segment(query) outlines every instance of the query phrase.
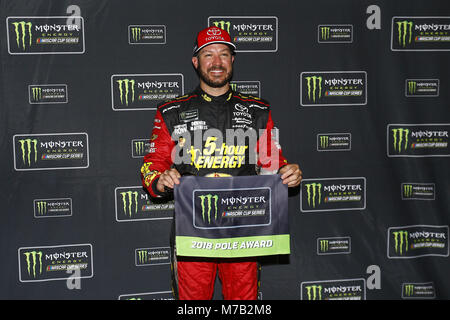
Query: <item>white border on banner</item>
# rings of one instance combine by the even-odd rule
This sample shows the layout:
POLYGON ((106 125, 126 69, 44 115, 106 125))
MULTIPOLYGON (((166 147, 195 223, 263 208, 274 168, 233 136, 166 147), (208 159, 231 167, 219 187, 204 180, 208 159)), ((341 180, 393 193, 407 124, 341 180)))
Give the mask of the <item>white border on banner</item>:
POLYGON ((152 218, 132 219, 126 219, 118 220, 118 213, 117 194, 117 190, 120 189, 138 189, 142 191, 144 187, 140 186, 134 186, 122 187, 120 186, 115 188, 114 193, 115 209, 115 213, 116 221, 119 222, 135 222, 153 220, 169 220, 174 218, 172 217, 168 217, 152 218))
POLYGON ((415 97, 439 97, 440 91, 440 79, 406 79, 405 82, 405 97, 410 97, 414 98, 415 97), (437 94, 435 95, 408 95, 408 81, 412 81, 410 80, 417 81, 425 81, 436 80, 438 84, 437 89, 437 94))
POLYGON ((34 217, 37 218, 51 218, 66 217, 71 216, 73 215, 72 198, 68 197, 69 198, 60 198, 42 199, 33 199, 33 205, 34 217), (36 213, 36 208, 35 204, 37 201, 56 200, 66 200, 69 199, 70 201, 70 214, 62 215, 41 216, 37 216, 36 213))
POLYGON ((249 187, 250 188, 244 188, 222 189, 194 189, 192 193, 192 197, 193 227, 197 229, 205 229, 209 230, 218 229, 227 229, 247 227, 256 227, 267 226, 271 224, 272 222, 272 210, 271 212, 272 206, 272 195, 271 188, 269 187, 257 187, 253 188, 249 187), (269 208, 269 222, 265 224, 247 225, 232 226, 216 227, 200 227, 196 226, 195 221, 195 192, 198 191, 225 191, 248 190, 263 190, 265 189, 269 190, 269 197, 270 201, 269 208))
POLYGON ((251 52, 255 53, 264 52, 277 52, 278 50, 278 31, 279 25, 277 16, 208 16, 207 24, 209 27, 209 22, 211 18, 268 18, 275 19, 276 23, 276 29, 275 33, 276 37, 276 41, 275 46, 276 46, 275 50, 235 50, 235 52, 251 52))
POLYGON ((84 132, 78 132, 76 133, 60 133, 38 134, 17 134, 13 135, 13 147, 14 165, 14 169, 17 171, 35 171, 50 170, 71 169, 84 169, 89 168, 89 144, 88 133, 84 132), (87 165, 84 167, 66 167, 44 168, 39 168, 21 169, 17 169, 16 163, 15 140, 14 142, 15 137, 26 136, 24 137, 37 136, 42 136, 63 135, 78 135, 76 134, 81 135, 82 134, 86 135, 86 141, 87 145, 86 147, 87 161, 87 165))
POLYGON ((390 230, 393 229, 403 229, 415 227, 419 227, 438 228, 446 228, 447 230, 447 236, 449 233, 449 226, 447 225, 409 225, 407 226, 397 226, 389 227, 387 231, 387 258, 390 259, 413 259, 422 257, 427 256, 448 257, 449 257, 449 240, 447 237, 447 253, 446 255, 438 254, 426 254, 408 257, 393 257, 389 256, 390 242, 390 230))
POLYGON ((67 280, 68 278, 77 279, 88 278, 92 278, 94 275, 94 270, 93 266, 94 264, 93 259, 93 255, 92 244, 88 243, 84 243, 86 244, 69 244, 63 245, 49 246, 45 246, 23 247, 19 247, 17 251, 18 255, 18 265, 19 277, 19 281, 23 283, 28 282, 41 282, 48 281, 63 280, 67 280), (90 248, 90 252, 91 268, 90 272, 91 274, 87 276, 75 277, 68 274, 67 278, 54 278, 50 279, 30 280, 23 280, 21 279, 21 275, 20 250, 25 249, 31 249, 50 248, 73 247, 79 247, 82 246, 89 246, 90 248))
POLYGON ((367 72, 365 71, 304 71, 300 73, 300 105, 306 107, 325 106, 323 107, 332 106, 367 106, 368 100, 368 91, 367 89, 368 85, 368 81, 367 72), (354 103, 348 104, 350 103, 334 104, 303 104, 303 86, 302 75, 305 73, 358 73, 364 73, 365 77, 365 84, 364 88, 365 92, 365 99, 364 103, 354 103))
POLYGON ((68 88, 67 84, 31 84, 33 85, 28 85, 28 89, 29 103, 32 104, 67 104, 68 102, 68 88), (30 89, 32 87, 43 87, 46 86, 65 86, 66 94, 66 98, 65 102, 31 102, 30 89))
POLYGON ((363 296, 362 300, 366 300, 366 279, 362 278, 356 278, 352 279, 343 279, 329 280, 309 281, 305 281, 300 283, 300 300, 303 300, 303 285, 306 284, 328 283, 331 282, 342 282, 359 281, 363 281, 363 296))
POLYGON ((396 18, 404 18, 425 19, 429 19, 433 18, 440 19, 449 19, 450 17, 448 16, 393 16, 391 20, 391 34, 390 47, 391 51, 442 51, 450 51, 450 47, 449 49, 393 49, 393 29, 394 25, 393 25, 395 17, 396 18))
POLYGON ((84 54, 85 52, 85 39, 84 18, 81 16, 8 16, 6 19, 7 35, 7 39, 8 53, 12 55, 16 55, 37 54, 84 54), (55 18, 76 19, 81 19, 82 23, 82 29, 83 41, 82 45, 83 47, 83 51, 79 52, 33 52, 15 53, 11 53, 10 49, 9 28, 8 21, 11 17, 11 19, 22 18, 55 18))
POLYGON ((351 151, 352 149, 352 134, 349 132, 345 133, 318 133, 316 136, 316 141, 317 143, 316 148, 317 150, 315 151, 321 152, 340 151, 351 151), (319 136, 322 135, 329 135, 327 136, 334 135, 348 135, 350 136, 349 149, 341 149, 323 150, 319 150, 319 136))
POLYGON ((153 45, 158 44, 156 45, 166 44, 167 42, 167 36, 166 25, 148 25, 130 24, 132 25, 128 25, 128 44, 133 45, 153 45), (163 27, 164 31, 164 42, 146 43, 131 43, 130 40, 130 27, 133 27, 131 26, 144 27, 163 27))
POLYGON ((319 212, 340 211, 344 211, 357 210, 361 211, 366 209, 366 200, 367 202, 366 193, 367 187, 366 178, 364 177, 339 177, 337 178, 321 178, 313 179, 315 178, 302 179, 302 183, 305 181, 309 181, 330 180, 337 180, 358 179, 363 179, 364 183, 364 206, 361 208, 348 208, 334 209, 312 210, 302 210, 302 189, 300 185, 300 212, 311 213, 319 212))
POLYGON ((112 110, 115 111, 153 111, 157 110, 157 107, 142 108, 122 109, 115 109, 114 102, 114 98, 113 77, 116 76, 168 76, 177 75, 181 76, 181 95, 184 95, 184 78, 183 74, 179 73, 169 73, 165 74, 115 74, 111 75, 110 80, 111 78, 111 92, 112 110))
MULTIPOLYGON (((386 128, 387 132, 386 138, 387 140, 386 144, 387 150, 387 157, 393 158, 394 157, 415 157, 413 158, 422 157, 450 157, 450 154, 444 155, 390 155, 389 152, 389 127, 392 126, 450 126, 450 123, 434 123, 414 124, 409 124, 405 123, 401 124, 397 123, 388 123, 386 128)), ((450 143, 450 138, 449 141, 450 143)))
POLYGON ((353 30, 354 28, 352 24, 318 24, 317 28, 318 34, 317 33, 318 39, 318 43, 353 43, 353 30), (318 29, 322 26, 350 26, 351 28, 351 39, 348 41, 320 41, 320 29, 318 29))

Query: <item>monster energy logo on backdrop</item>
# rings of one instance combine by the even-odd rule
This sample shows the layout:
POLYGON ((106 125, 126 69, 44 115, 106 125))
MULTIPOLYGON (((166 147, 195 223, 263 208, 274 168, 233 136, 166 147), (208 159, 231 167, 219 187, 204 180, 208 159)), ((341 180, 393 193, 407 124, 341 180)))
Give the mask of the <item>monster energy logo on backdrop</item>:
POLYGON ((230 33, 231 22, 221 20, 223 21, 214 21, 212 22, 215 26, 220 28, 230 33))
POLYGON ((134 142, 135 147, 136 155, 140 155, 144 154, 144 141, 134 141, 134 142))
POLYGON ((411 21, 403 20, 405 21, 398 21, 396 22, 398 27, 398 42, 401 46, 405 47, 407 43, 409 44, 411 43, 412 33, 413 22, 411 21))
POLYGON ((132 211, 133 203, 134 203, 135 208, 134 213, 138 213, 138 194, 140 194, 136 191, 130 191, 126 192, 121 192, 120 194, 122 197, 123 210, 126 216, 128 214, 131 218, 132 214, 133 210, 132 211))
POLYGON ((125 105, 127 105, 128 107, 129 101, 129 93, 131 89, 131 102, 134 102, 134 98, 135 90, 134 92, 135 86, 135 80, 131 79, 122 79, 120 80, 116 80, 119 86, 119 93, 121 104, 124 104, 124 99, 125 101, 125 105))
POLYGON ((33 277, 36 277, 37 269, 37 264, 39 264, 39 274, 42 274, 42 251, 33 251, 29 252, 24 252, 25 257, 26 259, 28 275, 33 275, 33 277))
POLYGON ((404 197, 411 197, 412 195, 413 190, 413 186, 410 184, 405 184, 404 183, 403 188, 404 197))
POLYGON ((403 247, 405 248, 405 252, 409 251, 408 250, 408 231, 398 231, 393 233, 395 245, 395 252, 401 254, 399 255, 403 255, 403 247))
POLYGON ((207 194, 198 196, 201 199, 202 217, 203 221, 206 221, 205 214, 206 213, 208 220, 208 224, 212 223, 211 222, 211 218, 212 200, 214 200, 214 219, 217 220, 218 206, 217 207, 218 201, 218 195, 207 194))
POLYGON ((311 206, 311 204, 314 209, 316 205, 316 195, 318 195, 318 203, 320 206, 321 200, 321 196, 322 184, 318 183, 310 183, 312 184, 307 184, 305 185, 307 189, 307 197, 308 205, 311 206), (317 190, 316 192, 316 188, 317 186, 317 190))
POLYGON ((393 140, 394 148, 394 150, 399 152, 400 154, 402 147, 402 143, 404 140, 404 150, 408 149, 407 148, 408 143, 409 129, 399 128, 395 128, 397 129, 392 129, 394 142, 393 140))
POLYGON ((410 94, 414 94, 416 92, 417 86, 417 82, 415 81, 408 81, 408 93, 410 94))
POLYGON ((326 40, 329 39, 330 35, 330 27, 320 27, 321 32, 321 36, 322 40, 326 40))
POLYGON ((42 99, 42 88, 38 87, 32 87, 32 91, 33 99, 34 101, 38 101, 42 99))
POLYGON ((329 144, 329 136, 320 136, 320 144, 321 148, 327 148, 329 144))
POLYGON ((309 77, 305 77, 306 81, 307 81, 308 95, 308 99, 311 100, 315 102, 317 97, 317 99, 321 99, 322 89, 322 77, 313 76, 309 77), (317 88, 317 93, 316 91, 317 88))
POLYGON ((22 159, 24 164, 28 164, 28 166, 31 166, 31 154, 33 150, 35 155, 34 160, 35 164, 37 161, 37 146, 38 140, 36 139, 24 139, 22 140, 17 140, 19 141, 22 153, 22 159))
POLYGON ((131 29, 132 33, 132 37, 134 41, 137 41, 141 39, 141 28, 139 27, 132 27, 131 29))
POLYGON ((321 252, 325 252, 328 251, 329 247, 329 240, 320 240, 320 250, 321 252))
POLYGON ((307 293, 308 297, 308 300, 322 300, 322 291, 323 287, 321 286, 311 285, 313 286, 306 286, 307 293))
POLYGON ((38 210, 38 214, 40 215, 44 215, 47 211, 47 202, 45 201, 39 201, 37 202, 36 202, 38 210))
POLYGON ((17 46, 19 49, 22 45, 23 50, 25 50, 26 46, 26 39, 27 33, 29 36, 29 41, 28 43, 31 48, 32 42, 32 22, 20 21, 18 22, 13 22, 16 39, 17 46))

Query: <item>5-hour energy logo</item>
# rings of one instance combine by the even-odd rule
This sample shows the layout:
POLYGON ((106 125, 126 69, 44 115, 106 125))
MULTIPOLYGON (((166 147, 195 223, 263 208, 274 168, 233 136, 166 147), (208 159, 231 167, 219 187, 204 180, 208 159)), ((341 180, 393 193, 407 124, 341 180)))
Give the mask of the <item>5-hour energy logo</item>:
POLYGON ((302 72, 300 76, 300 104, 303 106, 328 106, 367 105, 367 73, 364 71, 318 71, 316 72, 302 72))

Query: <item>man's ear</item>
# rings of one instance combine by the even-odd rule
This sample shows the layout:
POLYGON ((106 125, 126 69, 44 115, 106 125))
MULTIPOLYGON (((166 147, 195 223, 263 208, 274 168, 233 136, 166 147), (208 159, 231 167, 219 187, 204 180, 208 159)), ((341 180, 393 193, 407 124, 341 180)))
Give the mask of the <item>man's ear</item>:
POLYGON ((192 56, 192 63, 195 69, 199 68, 198 67, 198 57, 194 56, 193 58, 192 56))

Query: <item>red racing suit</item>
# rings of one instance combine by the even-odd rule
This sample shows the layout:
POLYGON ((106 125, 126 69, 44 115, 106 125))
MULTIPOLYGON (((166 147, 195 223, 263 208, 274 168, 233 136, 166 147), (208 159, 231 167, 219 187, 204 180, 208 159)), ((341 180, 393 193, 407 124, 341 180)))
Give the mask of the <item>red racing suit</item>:
MULTIPOLYGON (((157 190, 156 185, 160 175, 166 170, 174 167, 182 175, 187 174, 203 176, 229 176, 267 174, 275 173, 288 161, 283 157, 278 142, 272 137, 274 126, 268 101, 250 96, 245 96, 230 89, 226 94, 217 97, 210 96, 199 87, 191 93, 158 105, 150 140, 150 151, 144 158, 141 170, 142 184, 153 198, 171 197, 169 192, 162 193, 157 190)), ((250 258, 240 259, 214 259, 177 257, 175 247, 173 262, 174 283, 173 290, 178 299, 212 299, 215 277, 217 268, 222 284, 222 292, 226 300, 236 299, 243 300, 257 298, 259 268, 255 259, 250 258)))

